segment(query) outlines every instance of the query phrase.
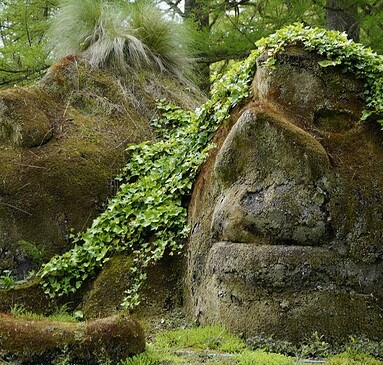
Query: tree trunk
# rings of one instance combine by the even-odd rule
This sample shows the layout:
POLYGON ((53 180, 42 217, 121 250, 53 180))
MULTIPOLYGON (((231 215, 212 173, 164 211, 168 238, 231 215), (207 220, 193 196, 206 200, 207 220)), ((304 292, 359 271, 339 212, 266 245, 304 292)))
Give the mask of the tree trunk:
POLYGON ((343 31, 347 33, 350 38, 357 42, 359 41, 360 28, 358 18, 358 6, 351 0, 327 0, 326 8, 327 24, 328 29, 343 31))
MULTIPOLYGON (((193 19, 196 24, 197 31, 208 31, 210 23, 209 20, 209 9, 208 2, 204 0, 185 0, 185 9, 184 14, 186 18, 193 19)), ((207 93, 210 91, 210 64, 206 62, 201 61, 197 61, 195 69, 198 78, 198 82, 200 89, 207 93)))

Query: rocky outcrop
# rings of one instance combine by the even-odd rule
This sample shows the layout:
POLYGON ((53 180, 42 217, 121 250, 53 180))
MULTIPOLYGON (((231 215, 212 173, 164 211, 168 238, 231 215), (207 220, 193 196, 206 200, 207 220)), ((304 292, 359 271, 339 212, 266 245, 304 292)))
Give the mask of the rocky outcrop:
MULTIPOLYGON (((132 260, 128 255, 119 254, 112 258, 93 282, 87 282, 83 289, 72 295, 53 300, 45 295, 38 278, 26 282, 21 279, 15 287, 12 280, 23 278, 27 272, 38 267, 46 260, 71 248, 73 244, 70 235, 88 227, 96 216, 105 209, 107 199, 117 191, 118 185, 114 179, 129 158, 126 152, 126 145, 154 138, 150 123, 157 115, 157 101, 164 98, 186 109, 192 109, 202 102, 203 96, 195 89, 158 72, 142 69, 120 78, 107 70, 91 68, 85 61, 70 56, 51 67, 44 79, 36 86, 0 91, 0 311, 7 313, 18 307, 36 313, 47 315, 63 304, 70 310, 81 309, 85 318, 99 318, 90 322, 72 323, 14 318, 10 315, 0 315, 0 361, 13 361, 24 364, 49 364, 57 361, 81 364, 95 364, 103 359, 113 363, 143 351, 145 347, 144 333, 138 322, 130 317, 118 315, 125 292, 131 283, 130 272, 132 260), (11 274, 7 281, 1 276, 4 271, 11 274)), ((169 260, 165 259, 150 270, 147 288, 143 298, 148 307, 155 308, 160 302, 161 310, 168 309, 180 300, 178 288, 174 289, 174 283, 178 283, 180 264, 178 259, 177 269, 169 273, 169 260), (163 279, 167 282, 166 288, 157 282, 163 279)))
POLYGON ((128 159, 125 150, 127 144, 153 138, 150 122, 156 115, 156 103, 158 99, 167 98, 176 104, 188 108, 193 108, 201 102, 201 95, 160 73, 146 70, 129 74, 123 79, 105 70, 93 69, 83 61, 75 57, 68 57, 51 67, 44 79, 37 85, 0 91, 0 274, 5 270, 11 270, 14 277, 21 278, 30 270, 37 267, 55 254, 71 249, 70 233, 86 229, 104 208, 108 198, 113 195, 118 187, 114 179, 128 159))
POLYGON ((383 155, 382 134, 373 122, 358 123, 363 107, 362 96, 362 82, 338 68, 323 68, 318 65, 319 56, 295 47, 280 53, 275 69, 263 66, 264 56, 259 57, 253 85, 253 95, 236 118, 235 114, 217 134, 215 140, 217 146, 203 167, 195 185, 189 212, 191 231, 187 262, 186 292, 188 311, 202 324, 219 323, 246 336, 264 334, 295 341, 301 340, 315 331, 335 341, 355 334, 383 338, 383 269, 381 264, 383 257, 383 169, 381 161, 383 155))

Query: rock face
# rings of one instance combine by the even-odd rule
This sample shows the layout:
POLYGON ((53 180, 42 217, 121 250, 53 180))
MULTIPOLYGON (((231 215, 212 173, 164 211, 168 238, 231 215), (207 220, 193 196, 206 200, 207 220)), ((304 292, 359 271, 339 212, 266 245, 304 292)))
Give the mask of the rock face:
POLYGON ((13 276, 20 277, 57 253, 62 253, 72 247, 69 238, 71 230, 78 231, 87 228, 95 217, 104 209, 108 197, 112 196, 117 188, 113 179, 127 160, 125 149, 128 143, 137 142, 153 138, 149 121, 156 116, 156 99, 167 98, 176 104, 188 108, 193 108, 200 103, 201 96, 159 73, 142 70, 120 79, 105 70, 93 69, 76 57, 67 57, 50 69, 45 77, 38 85, 0 91, 0 276, 4 269, 11 270, 13 276))
POLYGON ((246 336, 265 334, 294 341, 298 341, 316 331, 330 339, 338 340, 354 334, 383 338, 382 308, 383 304, 383 164, 383 139, 378 127, 372 122, 358 124, 363 107, 361 82, 337 68, 321 68, 318 63, 320 58, 299 48, 290 48, 279 55, 277 67, 272 69, 263 65, 263 57, 259 58, 253 86, 253 97, 238 115, 234 114, 215 136, 217 146, 203 167, 195 185, 189 212, 192 230, 188 250, 186 286, 188 311, 203 324, 219 323, 246 336))

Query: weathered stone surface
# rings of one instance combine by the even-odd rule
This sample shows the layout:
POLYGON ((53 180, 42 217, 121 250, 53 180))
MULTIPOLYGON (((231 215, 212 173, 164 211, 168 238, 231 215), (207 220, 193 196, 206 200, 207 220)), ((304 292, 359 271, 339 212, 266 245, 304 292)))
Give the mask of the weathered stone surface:
POLYGON ((128 316, 114 316, 87 322, 62 322, 46 320, 38 320, 16 319, 10 316, 0 315, 0 358, 15 361, 21 364, 51 364, 53 360, 63 356, 68 363, 83 364, 98 364, 101 357, 114 363, 129 356, 143 352, 145 348, 145 340, 143 330, 136 320, 128 316))
POLYGON ((304 50, 300 47, 289 47, 286 52, 279 53, 279 66, 274 68, 265 67, 261 64, 265 61, 265 56, 261 56, 257 61, 257 69, 253 84, 254 98, 260 101, 265 101, 279 110, 293 117, 295 124, 300 122, 308 128, 314 124, 318 129, 336 132, 351 130, 359 119, 363 104, 363 82, 356 80, 352 74, 343 72, 342 67, 330 67, 324 68, 319 65, 318 61, 322 60, 321 56, 304 50))
POLYGON ((382 136, 374 122, 357 124, 363 105, 361 97, 362 83, 337 68, 321 68, 318 64, 319 57, 294 47, 282 53, 275 69, 264 67, 261 56, 253 84, 254 92, 238 118, 234 116, 218 132, 215 139, 217 146, 203 167, 194 188, 189 214, 192 229, 188 249, 186 284, 186 300, 189 313, 202 324, 219 323, 247 336, 265 334, 298 342, 316 330, 334 341, 355 334, 383 338, 383 269, 381 264, 383 257, 383 168, 381 162, 383 155, 382 136))
POLYGON ((305 245, 318 244, 328 233, 328 214, 324 208, 326 197, 325 191, 327 180, 325 174, 329 167, 329 159, 323 147, 307 133, 291 124, 269 116, 265 113, 249 110, 244 112, 228 136, 217 157, 215 165, 215 174, 221 185, 223 199, 215 207, 212 225, 213 235, 220 240, 221 236, 230 241, 239 242, 253 242, 259 237, 270 236, 276 241, 288 241, 292 244, 298 242, 305 245), (241 183, 235 183, 239 176, 241 177, 241 183))

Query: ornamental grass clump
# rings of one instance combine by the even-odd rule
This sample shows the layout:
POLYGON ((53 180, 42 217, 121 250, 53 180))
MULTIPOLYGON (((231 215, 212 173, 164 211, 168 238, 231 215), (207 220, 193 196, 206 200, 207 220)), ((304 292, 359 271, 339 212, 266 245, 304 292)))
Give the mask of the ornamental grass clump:
POLYGON ((60 9, 52 21, 48 34, 48 42, 54 58, 59 58, 69 55, 78 55, 88 60, 92 67, 108 67, 125 74, 128 70, 137 70, 143 67, 147 67, 170 73, 181 79, 190 72, 190 60, 187 55, 187 45, 188 35, 184 26, 164 16, 160 9, 155 6, 150 0, 139 0, 134 2, 124 1, 92 0, 62 0, 60 9))

